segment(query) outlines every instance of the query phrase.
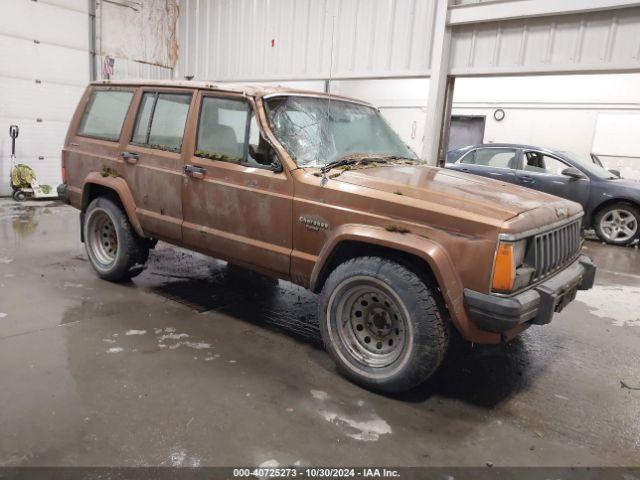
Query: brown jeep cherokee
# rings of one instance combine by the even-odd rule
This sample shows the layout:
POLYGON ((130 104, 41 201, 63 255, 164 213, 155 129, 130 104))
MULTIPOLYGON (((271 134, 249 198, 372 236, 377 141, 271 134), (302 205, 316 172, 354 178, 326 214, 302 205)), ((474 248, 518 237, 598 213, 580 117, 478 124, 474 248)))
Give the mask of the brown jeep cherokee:
POLYGON ((63 182, 58 192, 80 211, 82 236, 90 262, 100 277, 113 281, 125 281, 141 272, 156 240, 162 240, 276 277, 289 280, 319 293, 318 314, 324 345, 344 374, 365 387, 387 392, 405 390, 425 380, 439 367, 447 349, 451 325, 469 342, 497 343, 511 339, 531 325, 545 324, 583 289, 592 287, 596 268, 581 252, 581 207, 576 203, 502 182, 424 165, 382 118, 378 110, 361 101, 331 95, 273 88, 229 88, 198 82, 108 82, 89 85, 71 122, 62 155, 63 182))

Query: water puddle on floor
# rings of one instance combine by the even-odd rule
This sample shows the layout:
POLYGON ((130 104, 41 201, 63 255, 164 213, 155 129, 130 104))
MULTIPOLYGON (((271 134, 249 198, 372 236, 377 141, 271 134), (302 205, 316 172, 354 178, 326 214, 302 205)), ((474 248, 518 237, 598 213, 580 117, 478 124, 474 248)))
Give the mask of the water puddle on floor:
POLYGON ((593 315, 603 318, 611 319, 613 325, 621 327, 629 326, 632 327, 640 327, 640 309, 638 306, 638 299, 640 299, 640 287, 617 285, 595 285, 592 289, 580 292, 576 300, 585 304, 593 315))

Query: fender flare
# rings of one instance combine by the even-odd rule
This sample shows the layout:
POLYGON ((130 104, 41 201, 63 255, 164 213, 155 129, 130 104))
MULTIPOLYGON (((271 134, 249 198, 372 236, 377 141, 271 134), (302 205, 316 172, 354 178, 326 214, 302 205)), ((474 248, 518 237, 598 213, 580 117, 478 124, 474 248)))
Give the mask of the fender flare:
POLYGON ((144 233, 137 215, 135 201, 127 182, 121 177, 102 176, 99 172, 92 172, 88 174, 83 183, 81 205, 81 210, 84 214, 88 206, 89 201, 88 190, 91 185, 99 185, 105 187, 114 191, 120 200, 127 216, 134 230, 139 236, 144 237, 144 233))
POLYGON ((391 232, 383 228, 366 225, 348 224, 339 227, 333 231, 331 236, 325 243, 318 256, 311 274, 310 283, 311 290, 315 291, 317 284, 324 269, 337 247, 345 241, 355 241, 361 243, 388 248, 412 255, 421 259, 426 263, 432 272, 439 287, 448 310, 452 322, 464 338, 470 341, 480 343, 500 343, 501 339, 499 334, 481 330, 470 319, 464 303, 464 287, 455 267, 444 247, 431 239, 417 235, 408 233, 391 232))

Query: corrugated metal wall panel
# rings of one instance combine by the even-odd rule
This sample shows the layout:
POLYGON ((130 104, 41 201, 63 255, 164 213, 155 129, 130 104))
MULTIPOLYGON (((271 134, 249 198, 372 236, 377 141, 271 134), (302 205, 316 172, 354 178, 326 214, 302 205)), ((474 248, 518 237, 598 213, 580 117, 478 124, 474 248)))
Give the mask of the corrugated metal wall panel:
POLYGON ((84 13, 88 13, 88 1, 80 0, 38 0, 39 2, 73 10, 84 13))
POLYGON ((572 72, 591 71, 640 71, 640 7, 625 9, 507 21, 453 27, 451 71, 454 75, 476 75, 572 72))
POLYGON ((435 0, 182 0, 178 27, 178 34, 181 50, 178 68, 179 76, 192 75, 196 78, 224 81, 332 78, 407 76, 423 76, 428 74, 429 59, 435 0))
MULTIPOLYGON (((169 79, 173 78, 173 69, 155 65, 140 62, 124 58, 115 57, 114 72, 111 79, 116 80, 139 79, 147 79, 156 80, 169 79)), ((103 79, 102 70, 100 66, 98 68, 98 79, 103 79)))
MULTIPOLYGON (((450 5, 469 5, 473 4, 490 3, 494 3, 503 2, 506 0, 452 0, 450 5)), ((518 0, 507 0, 510 1, 520 1, 518 0)))
MULTIPOLYGON (((182 0, 178 34, 181 51, 178 76, 192 75, 196 78, 225 81, 343 78, 409 77, 429 75, 435 5, 437 0, 182 0)), ((460 25, 453 27, 451 72, 456 75, 471 75, 619 71, 638 71, 640 67, 640 7, 630 7, 576 14, 568 14, 460 25)), ((483 3, 507 5, 522 0, 455 0, 453 6, 483 3)))

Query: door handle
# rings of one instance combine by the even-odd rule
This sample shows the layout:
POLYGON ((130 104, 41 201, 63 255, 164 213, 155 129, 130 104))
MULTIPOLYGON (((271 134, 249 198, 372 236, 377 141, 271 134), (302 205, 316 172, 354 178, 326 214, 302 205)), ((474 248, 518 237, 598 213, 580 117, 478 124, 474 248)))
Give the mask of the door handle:
POLYGON ((535 179, 533 177, 529 176, 522 176, 520 177, 523 183, 535 183, 535 179))
POLYGON ((193 165, 186 165, 185 164, 184 169, 185 174, 189 175, 194 178, 200 179, 204 178, 205 175, 207 170, 205 168, 193 165))
POLYGON ((471 172, 470 169, 466 168, 462 168, 461 171, 464 172, 469 173, 471 172))
POLYGON ((136 153, 124 151, 120 155, 125 161, 126 162, 130 164, 136 164, 139 159, 139 155, 136 153))

